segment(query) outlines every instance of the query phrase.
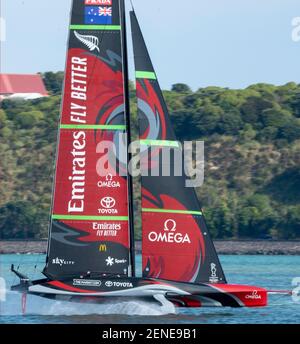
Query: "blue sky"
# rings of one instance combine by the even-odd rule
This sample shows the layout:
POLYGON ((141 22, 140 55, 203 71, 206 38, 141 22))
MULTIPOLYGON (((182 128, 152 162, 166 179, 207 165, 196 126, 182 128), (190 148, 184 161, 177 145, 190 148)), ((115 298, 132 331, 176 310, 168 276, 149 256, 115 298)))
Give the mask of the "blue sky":
MULTIPOLYGON (((300 42, 292 41, 292 19, 300 16, 300 0, 173 0, 133 0, 148 47, 162 87, 169 88, 173 83, 180 82, 187 83, 194 89, 211 85, 235 88, 244 88, 253 83, 262 82, 281 84, 291 81, 300 82, 300 42)), ((63 70, 65 62, 67 33, 71 0, 1 0, 1 15, 6 21, 6 41, 1 43, 1 72, 18 73, 31 73, 63 70)), ((128 55, 132 59, 131 49, 128 55)))

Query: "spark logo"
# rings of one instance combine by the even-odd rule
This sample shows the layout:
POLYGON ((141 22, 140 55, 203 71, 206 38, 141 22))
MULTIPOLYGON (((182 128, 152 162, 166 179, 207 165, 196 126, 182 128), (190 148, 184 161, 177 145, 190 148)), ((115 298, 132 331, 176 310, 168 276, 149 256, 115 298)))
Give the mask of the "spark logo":
POLYGON ((113 266, 114 264, 114 258, 113 258, 109 256, 106 260, 107 266, 113 266))
POLYGON ((119 259, 113 258, 109 256, 106 260, 107 266, 113 266, 115 264, 126 264, 127 262, 127 260, 125 259, 119 259))
POLYGON ((172 219, 167 219, 164 224, 164 228, 163 232, 158 233, 154 231, 149 233, 148 237, 149 241, 154 242, 163 242, 180 244, 187 243, 191 244, 191 241, 188 234, 187 233, 183 235, 182 233, 177 232, 177 225, 176 221, 172 219))

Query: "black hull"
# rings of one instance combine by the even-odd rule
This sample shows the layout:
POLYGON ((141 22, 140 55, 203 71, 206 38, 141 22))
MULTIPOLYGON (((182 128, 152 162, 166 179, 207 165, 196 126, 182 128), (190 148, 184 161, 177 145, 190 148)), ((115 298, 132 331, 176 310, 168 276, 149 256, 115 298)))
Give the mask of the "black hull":
POLYGON ((58 281, 48 279, 33 281, 24 281, 20 284, 11 288, 13 290, 46 298, 63 301, 98 304, 113 300, 114 301, 120 300, 124 301, 137 298, 141 300, 155 301, 158 295, 162 295, 168 300, 179 307, 261 307, 267 305, 267 292, 265 289, 249 286, 222 284, 195 284, 153 279, 113 277, 101 277, 97 278, 71 278, 58 281))

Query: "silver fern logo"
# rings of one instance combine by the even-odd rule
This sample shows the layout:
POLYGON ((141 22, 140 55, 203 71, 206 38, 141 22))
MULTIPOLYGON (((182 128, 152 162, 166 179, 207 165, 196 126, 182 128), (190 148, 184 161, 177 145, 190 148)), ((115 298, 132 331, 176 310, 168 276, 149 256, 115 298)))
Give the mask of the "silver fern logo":
POLYGON ((90 52, 91 51, 97 50, 100 54, 100 50, 98 46, 99 42, 99 41, 98 37, 90 35, 84 35, 80 34, 76 31, 74 31, 74 34, 79 41, 89 48, 90 52))

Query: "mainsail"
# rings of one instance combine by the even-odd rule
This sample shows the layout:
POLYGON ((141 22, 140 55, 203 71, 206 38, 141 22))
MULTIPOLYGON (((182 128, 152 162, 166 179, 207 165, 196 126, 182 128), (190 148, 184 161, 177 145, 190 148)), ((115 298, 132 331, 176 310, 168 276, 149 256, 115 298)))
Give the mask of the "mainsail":
POLYGON ((56 163, 56 171, 46 267, 43 273, 52 278, 100 273, 131 276, 132 260, 129 213, 129 187, 127 171, 127 148, 126 135, 128 124, 125 118, 130 115, 124 110, 128 108, 126 95, 127 87, 126 54, 124 4, 123 0, 101 0, 97 1, 83 0, 74 0, 72 9, 69 42, 65 75, 63 99, 56 163), (107 158, 104 172, 102 162, 107 158))
POLYGON ((136 77, 136 82, 140 131, 141 157, 141 167, 142 173, 148 172, 148 176, 142 176, 142 246, 143 276, 186 282, 196 282, 225 283, 226 281, 223 271, 205 223, 205 220, 194 189, 185 187, 186 176, 176 176, 173 168, 173 176, 161 176, 162 165, 161 156, 171 150, 176 151, 181 150, 172 128, 168 111, 135 14, 131 11, 131 19, 136 77), (160 170, 160 176, 153 176, 154 170, 160 170), (154 163, 149 163, 149 154, 152 159, 155 155, 154 163))

